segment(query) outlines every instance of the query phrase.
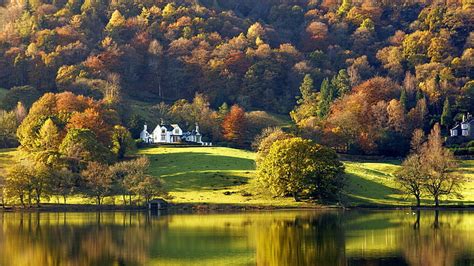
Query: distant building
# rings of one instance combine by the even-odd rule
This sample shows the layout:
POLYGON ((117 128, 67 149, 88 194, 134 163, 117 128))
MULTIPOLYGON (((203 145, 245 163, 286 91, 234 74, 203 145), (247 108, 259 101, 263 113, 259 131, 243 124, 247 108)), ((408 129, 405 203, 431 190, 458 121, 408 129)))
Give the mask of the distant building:
POLYGON ((191 131, 185 132, 180 128, 178 124, 164 124, 163 121, 157 125, 155 129, 150 134, 148 131, 147 125, 144 125, 144 128, 140 134, 140 139, 142 139, 145 143, 154 144, 164 143, 169 144, 174 144, 184 142, 189 142, 207 146, 212 146, 212 143, 207 143, 202 141, 202 136, 199 131, 199 127, 197 123, 195 129, 191 131))
POLYGON ((452 128, 450 130, 450 136, 453 137, 459 137, 474 138, 474 120, 470 114, 468 112, 467 116, 463 116, 463 119, 461 123, 457 124, 452 128))

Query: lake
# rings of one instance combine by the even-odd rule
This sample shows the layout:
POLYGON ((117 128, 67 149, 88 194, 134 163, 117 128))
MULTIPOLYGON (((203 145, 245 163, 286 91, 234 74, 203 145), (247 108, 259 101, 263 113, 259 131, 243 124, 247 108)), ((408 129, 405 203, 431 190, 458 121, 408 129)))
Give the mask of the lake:
POLYGON ((474 211, 440 211, 423 211, 419 213, 408 211, 374 211, 354 210, 350 211, 285 211, 225 214, 150 215, 144 212, 60 213, 0 213, 0 265, 170 265, 372 265, 474 265, 474 211))

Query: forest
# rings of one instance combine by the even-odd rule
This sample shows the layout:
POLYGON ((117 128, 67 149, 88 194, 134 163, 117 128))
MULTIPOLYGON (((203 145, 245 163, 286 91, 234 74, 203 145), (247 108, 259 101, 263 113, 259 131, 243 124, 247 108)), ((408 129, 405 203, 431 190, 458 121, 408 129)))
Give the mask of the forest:
MULTIPOLYGON (((281 124, 276 117, 291 114, 291 131, 342 152, 363 154, 404 155, 409 151, 411 135, 417 128, 428 132, 435 123, 440 123, 444 135, 468 113, 474 113, 474 3, 470 0, 431 1, 427 0, 261 0, 257 1, 193 0, 172 1, 154 0, 26 0, 5 2, 0 9, 0 87, 7 90, 1 104, 2 142, 4 147, 19 145, 15 130, 35 100, 45 93, 69 92, 99 100, 116 113, 112 127, 122 123, 135 137, 150 117, 130 108, 131 101, 151 107, 146 111, 155 117, 171 120, 191 127, 199 121, 205 134, 213 142, 228 142, 235 146, 249 147, 254 137, 265 127, 281 124)), ((456 139, 452 145, 469 149, 473 144, 456 139)))

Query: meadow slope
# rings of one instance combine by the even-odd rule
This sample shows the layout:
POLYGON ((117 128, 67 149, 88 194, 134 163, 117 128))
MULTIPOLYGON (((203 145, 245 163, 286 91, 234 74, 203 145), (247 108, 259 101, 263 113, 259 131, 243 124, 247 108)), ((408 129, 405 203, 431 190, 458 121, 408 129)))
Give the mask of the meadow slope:
MULTIPOLYGON (((139 152, 151 158, 151 174, 160 177, 166 182, 166 186, 176 202, 196 203, 203 202, 211 203, 272 205, 303 206, 305 203, 297 203, 290 199, 277 199, 266 196, 254 188, 255 166, 254 161, 255 153, 236 149, 217 147, 203 147, 181 148, 164 146, 144 149, 139 152)), ((347 182, 344 195, 342 199, 346 205, 408 205, 413 204, 414 200, 400 192, 394 180, 394 173, 399 167, 400 161, 365 162, 345 161, 347 182)), ((463 191, 464 199, 451 199, 443 203, 456 204, 474 204, 474 161, 461 161, 459 172, 472 180, 466 184, 463 191)), ((431 204, 430 200, 425 198, 422 204, 431 204)))
MULTIPOLYGON (((150 159, 150 174, 162 178, 175 203, 199 203, 245 205, 289 207, 308 207, 313 205, 302 202, 296 202, 291 198, 274 198, 255 188, 255 153, 243 150, 221 147, 184 147, 162 146, 160 147, 152 147, 139 150, 139 155, 147 155, 150 159)), ((346 168, 346 185, 343 197, 344 204, 352 206, 361 205, 396 205, 407 206, 414 203, 414 200, 399 191, 394 180, 394 173, 399 168, 400 161, 343 161, 346 168)), ((465 175, 470 181, 465 184, 463 192, 464 199, 454 199, 444 200, 442 204, 469 205, 474 204, 474 160, 461 161, 459 173, 465 175)), ((16 151, 12 149, 5 149, 0 151, 0 174, 5 175, 5 169, 14 159, 16 151)), ((68 199, 68 203, 93 203, 93 201, 77 195, 68 199)), ((431 200, 425 197, 422 204, 431 204, 431 200)), ((51 202, 55 201, 53 196, 51 202)))

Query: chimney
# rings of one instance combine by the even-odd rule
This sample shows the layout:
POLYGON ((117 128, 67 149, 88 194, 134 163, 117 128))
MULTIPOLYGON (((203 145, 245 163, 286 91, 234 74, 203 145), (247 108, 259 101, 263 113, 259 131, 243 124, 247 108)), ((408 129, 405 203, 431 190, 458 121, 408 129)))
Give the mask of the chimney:
POLYGON ((148 125, 144 124, 144 131, 147 131, 147 126, 148 125))
POLYGON ((197 122, 195 123, 196 129, 195 128, 197 134, 198 132, 199 134, 199 126, 197 122))
POLYGON ((466 117, 463 113, 462 122, 463 124, 466 120, 466 117))
POLYGON ((163 125, 164 123, 164 121, 161 117, 160 119, 160 125, 163 125))

